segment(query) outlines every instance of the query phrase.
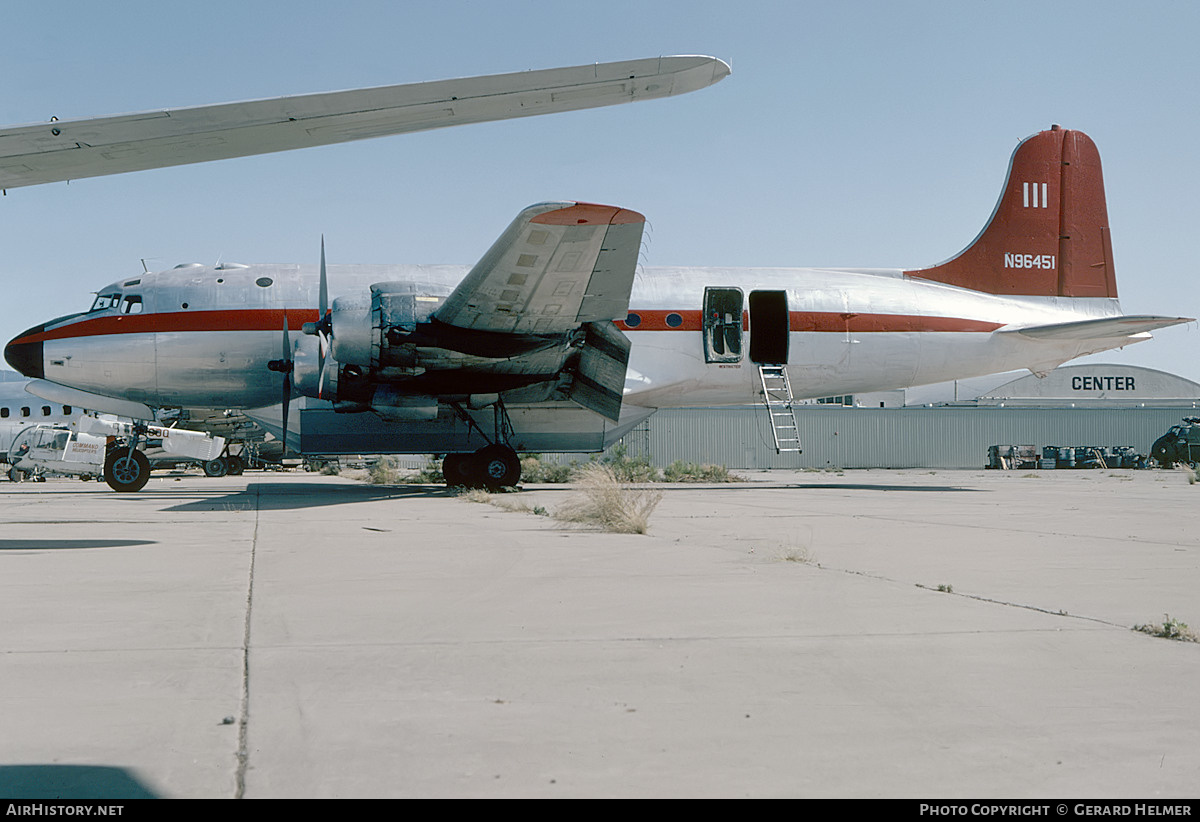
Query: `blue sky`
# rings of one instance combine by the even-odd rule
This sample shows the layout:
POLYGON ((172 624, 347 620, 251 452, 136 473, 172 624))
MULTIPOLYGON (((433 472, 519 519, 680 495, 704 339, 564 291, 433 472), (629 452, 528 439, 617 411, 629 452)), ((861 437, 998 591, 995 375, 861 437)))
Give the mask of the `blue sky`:
MULTIPOLYGON (((9 287, 0 305, 0 337, 7 340, 33 323, 88 306, 93 290, 118 278, 183 262, 315 262, 324 232, 331 262, 472 263, 525 204, 559 198, 613 203, 642 211, 653 225, 648 265, 823 266, 921 266, 944 260, 972 240, 990 214, 1017 141, 1056 122, 1091 134, 1102 154, 1120 293, 1126 312, 1200 315, 1194 258, 1200 172, 1196 155, 1199 5, 1191 2, 770 2, 359 2, 5 2, 0 60, 0 123, 13 124, 291 94, 682 53, 713 54, 733 64, 733 75, 713 88, 670 100, 424 133, 253 158, 12 190, 0 202, 0 272, 9 287)), ((1156 333, 1157 339, 1100 358, 1157 367, 1200 381, 1195 324, 1156 333)))

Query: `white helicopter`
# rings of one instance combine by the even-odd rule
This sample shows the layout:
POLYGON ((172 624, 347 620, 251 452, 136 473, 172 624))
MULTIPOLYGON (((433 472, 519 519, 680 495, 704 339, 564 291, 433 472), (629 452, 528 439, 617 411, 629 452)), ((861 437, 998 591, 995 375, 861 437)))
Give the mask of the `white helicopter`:
MULTIPOLYGON (((743 404, 783 390, 787 400, 905 387, 1022 368, 1041 374, 1075 357, 1149 339, 1153 329, 1190 321, 1187 317, 1123 315, 1119 305, 1099 153, 1085 133, 1053 127, 1023 140, 1015 150, 996 210, 974 242, 946 263, 922 269, 650 268, 634 278, 644 217, 628 209, 579 203, 544 203, 524 209, 475 266, 334 266, 318 265, 191 265, 122 280, 101 289, 90 310, 35 326, 8 343, 4 356, 14 368, 37 380, 30 389, 44 397, 148 420, 151 406, 191 405, 249 409, 281 402, 281 414, 250 413, 300 453, 443 453, 448 482, 511 485, 519 479, 518 451, 599 451, 661 406, 743 404), (297 427, 289 425, 289 407, 295 394, 305 398, 297 427)), ((776 426, 777 448, 799 449, 796 443, 776 426)))
POLYGON ((14 474, 40 477, 46 474, 73 475, 88 477, 102 475, 111 488, 118 491, 136 491, 145 486, 150 474, 150 460, 134 445, 152 441, 165 453, 204 464, 218 459, 225 446, 225 440, 202 432, 82 415, 69 424, 39 424, 26 427, 14 439, 9 449, 10 479, 16 479, 14 474))

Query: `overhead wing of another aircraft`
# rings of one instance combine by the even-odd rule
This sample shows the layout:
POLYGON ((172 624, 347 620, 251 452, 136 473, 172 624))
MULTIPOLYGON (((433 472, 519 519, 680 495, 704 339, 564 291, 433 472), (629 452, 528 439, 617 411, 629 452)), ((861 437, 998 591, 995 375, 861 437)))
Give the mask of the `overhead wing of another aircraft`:
POLYGON ((704 56, 673 56, 332 92, 81 119, 0 128, 0 189, 282 151, 459 125, 576 110, 679 95, 714 84, 730 73, 729 65, 716 58, 704 56))

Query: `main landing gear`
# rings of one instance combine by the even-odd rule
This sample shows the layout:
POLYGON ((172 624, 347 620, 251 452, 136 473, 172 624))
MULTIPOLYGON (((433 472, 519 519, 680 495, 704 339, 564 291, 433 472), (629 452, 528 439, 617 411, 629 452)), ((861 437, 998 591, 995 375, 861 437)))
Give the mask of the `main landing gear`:
POLYGON ((444 458, 442 468, 446 483, 450 487, 485 487, 492 490, 496 490, 502 487, 516 485, 520 479, 521 467, 517 453, 508 445, 492 444, 470 454, 449 454, 444 458))
MULTIPOLYGON (((521 474, 520 460, 515 450, 507 444, 512 432, 512 427, 502 400, 497 400, 494 405, 495 419, 495 434, 490 444, 470 454, 448 454, 443 461, 443 474, 448 487, 483 487, 493 490, 508 486, 515 486, 519 481, 521 474)), ((461 406, 454 404, 455 409, 468 425, 474 428, 487 439, 483 432, 461 406)))
POLYGON ((238 476, 245 472, 246 461, 239 455, 226 454, 204 463, 201 466, 206 476, 216 478, 227 476, 238 476))

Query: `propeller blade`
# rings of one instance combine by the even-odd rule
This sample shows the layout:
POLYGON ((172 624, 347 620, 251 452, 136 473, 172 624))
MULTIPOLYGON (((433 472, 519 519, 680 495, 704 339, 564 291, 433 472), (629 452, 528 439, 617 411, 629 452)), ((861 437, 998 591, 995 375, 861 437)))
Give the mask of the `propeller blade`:
POLYGON ((328 301, 328 290, 326 268, 325 241, 322 234, 321 241, 320 272, 319 287, 319 311, 321 321, 324 321, 329 310, 328 301))
POLYGON ((291 355, 289 333, 287 313, 287 309, 284 307, 283 315, 282 360, 286 363, 291 362, 291 355))
POLYGON ((318 392, 318 399, 323 399, 323 386, 325 378, 326 368, 326 361, 325 363, 327 341, 325 336, 322 334, 318 336, 319 344, 319 369, 318 392))
POLYGON ((328 292, 324 235, 321 235, 321 244, 319 284, 319 313, 320 317, 317 326, 319 342, 318 368, 319 372, 318 389, 318 398, 323 398, 323 386, 325 374, 326 346, 328 342, 326 338, 328 324, 328 292))
POLYGON ((283 442, 285 454, 287 449, 288 425, 288 420, 291 397, 291 385, 292 365, 288 324, 286 308, 285 307, 283 322, 283 359, 285 366, 282 390, 282 418, 283 442))

